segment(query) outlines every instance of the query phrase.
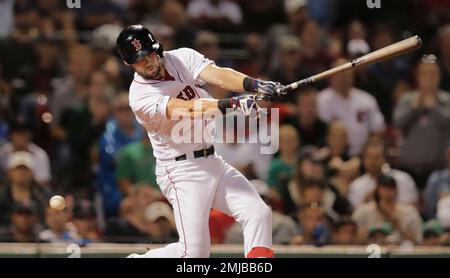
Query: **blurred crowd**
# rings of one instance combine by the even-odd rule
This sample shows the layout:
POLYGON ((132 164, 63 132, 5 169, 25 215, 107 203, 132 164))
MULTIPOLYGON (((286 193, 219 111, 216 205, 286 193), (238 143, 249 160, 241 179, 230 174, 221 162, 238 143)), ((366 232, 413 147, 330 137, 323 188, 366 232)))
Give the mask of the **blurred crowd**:
MULTIPOLYGON (((194 48, 220 66, 231 67, 251 76, 287 84, 317 73, 416 34, 422 37, 424 46, 415 53, 340 74, 289 94, 285 99, 269 104, 280 112, 279 151, 274 155, 262 155, 253 143, 216 144, 218 154, 247 177, 273 211, 273 244, 344 245, 376 243, 383 245, 449 245, 450 215, 450 13, 448 0, 382 1, 382 9, 368 9, 365 1, 333 0, 81 0, 81 8, 68 8, 63 0, 0 0, 0 242, 73 242, 84 245, 94 242, 136 243, 164 243, 178 241, 171 207, 162 195, 155 180, 155 159, 145 131, 137 124, 128 103, 128 87, 134 73, 119 59, 115 49, 115 39, 125 25, 140 23, 148 27, 167 50, 183 47, 194 48), (48 207, 49 198, 56 194, 66 197, 66 209, 58 210, 48 207)), ((243 243, 241 227, 231 217, 212 209, 210 220, 211 240, 216 243, 243 243)), ((217 99, 235 94, 206 85, 209 92, 217 99)))

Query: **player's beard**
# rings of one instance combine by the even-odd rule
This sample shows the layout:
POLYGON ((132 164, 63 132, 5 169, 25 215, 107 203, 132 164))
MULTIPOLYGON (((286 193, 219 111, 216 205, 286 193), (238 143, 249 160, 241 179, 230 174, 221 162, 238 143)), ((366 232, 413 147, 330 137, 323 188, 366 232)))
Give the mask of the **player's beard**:
POLYGON ((162 75, 162 65, 159 60, 157 62, 151 70, 153 72, 152 74, 148 74, 148 68, 150 68, 146 66, 145 70, 138 72, 144 79, 153 80, 157 80, 162 78, 164 76, 160 76, 162 75))
POLYGON ((162 78, 161 73, 161 69, 162 69, 161 65, 157 65, 155 69, 153 74, 150 75, 146 73, 148 71, 146 71, 142 74, 141 75, 145 78, 143 79, 155 80, 160 79, 162 78))

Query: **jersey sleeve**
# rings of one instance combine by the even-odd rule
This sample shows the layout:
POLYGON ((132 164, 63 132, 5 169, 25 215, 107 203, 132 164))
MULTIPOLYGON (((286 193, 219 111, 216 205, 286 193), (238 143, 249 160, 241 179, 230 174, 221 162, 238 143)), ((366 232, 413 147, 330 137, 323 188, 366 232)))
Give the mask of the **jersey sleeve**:
POLYGON ((132 99, 130 97, 130 105, 137 118, 138 122, 143 123, 154 123, 167 118, 166 112, 168 101, 169 103, 170 98, 169 96, 157 95, 146 93, 136 94, 137 96, 132 99))
POLYGON ((214 63, 215 62, 205 57, 200 53, 192 49, 188 48, 181 48, 180 50, 181 56, 187 68, 190 72, 192 75, 194 80, 198 81, 199 83, 203 83, 203 81, 198 78, 198 77, 203 70, 209 65, 214 63))

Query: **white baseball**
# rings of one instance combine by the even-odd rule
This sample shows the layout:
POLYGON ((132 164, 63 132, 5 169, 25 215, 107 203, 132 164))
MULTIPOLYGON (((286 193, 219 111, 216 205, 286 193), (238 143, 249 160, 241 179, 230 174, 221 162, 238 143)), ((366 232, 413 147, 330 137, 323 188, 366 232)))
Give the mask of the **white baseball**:
POLYGON ((50 207, 57 210, 63 210, 65 208, 66 204, 65 205, 65 200, 62 196, 58 195, 56 195, 52 197, 49 202, 50 207))

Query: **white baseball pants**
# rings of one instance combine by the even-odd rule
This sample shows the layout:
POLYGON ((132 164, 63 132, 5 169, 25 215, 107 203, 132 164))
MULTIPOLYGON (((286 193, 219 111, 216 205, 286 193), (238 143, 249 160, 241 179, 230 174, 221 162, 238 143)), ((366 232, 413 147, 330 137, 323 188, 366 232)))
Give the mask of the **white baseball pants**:
POLYGON ((173 208, 177 228, 179 236, 179 242, 170 244, 163 248, 153 249, 142 255, 136 255, 132 257, 159 258, 173 257, 178 258, 190 258, 209 257, 210 251, 209 217, 211 208, 217 209, 231 216, 242 225, 244 236, 244 247, 246 256, 251 257, 248 253, 255 253, 257 257, 266 255, 268 249, 271 253, 272 243, 272 219, 271 210, 262 200, 256 190, 242 174, 227 163, 218 155, 213 155, 205 158, 190 159, 182 161, 158 161, 156 169, 157 181, 164 195, 169 201, 173 208), (263 252, 250 252, 256 250, 266 250, 263 252))

